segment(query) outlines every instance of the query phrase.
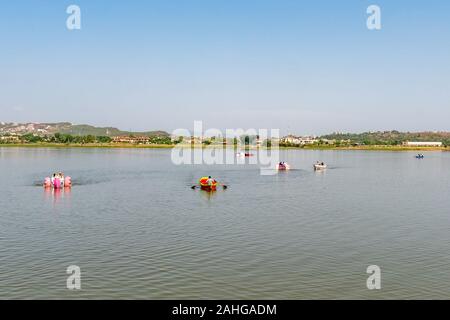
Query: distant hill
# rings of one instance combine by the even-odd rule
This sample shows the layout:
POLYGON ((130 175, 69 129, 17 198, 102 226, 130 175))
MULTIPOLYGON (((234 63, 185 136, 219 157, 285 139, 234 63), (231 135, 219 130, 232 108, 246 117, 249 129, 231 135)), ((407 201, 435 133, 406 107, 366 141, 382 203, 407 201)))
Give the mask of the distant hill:
POLYGON ((335 133, 322 136, 319 138, 334 140, 349 140, 354 143, 358 143, 368 145, 398 145, 406 141, 431 142, 441 142, 446 145, 450 145, 450 132, 401 132, 393 130, 394 131, 363 132, 365 133, 335 133))
POLYGON ((48 135, 52 135, 56 133, 69 134, 76 136, 84 136, 88 135, 99 136, 109 136, 109 137, 125 135, 161 136, 170 136, 166 131, 154 131, 138 132, 122 131, 117 128, 111 127, 97 127, 83 124, 79 125, 75 125, 68 122, 54 123, 10 123, 0 122, 0 134, 21 134, 19 135, 27 134, 48 135))

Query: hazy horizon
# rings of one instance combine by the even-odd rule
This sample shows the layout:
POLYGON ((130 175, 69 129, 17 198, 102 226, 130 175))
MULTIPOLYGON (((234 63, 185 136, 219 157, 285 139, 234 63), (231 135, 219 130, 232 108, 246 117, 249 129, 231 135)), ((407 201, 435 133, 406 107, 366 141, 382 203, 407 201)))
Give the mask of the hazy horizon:
POLYGON ((290 0, 236 1, 158 1, 118 3, 107 1, 42 1, 39 6, 32 6, 30 1, 21 0, 0 4, 0 102, 1 122, 70 122, 132 131, 192 129, 194 120, 202 120, 205 128, 280 128, 283 135, 288 133, 321 135, 333 132, 400 131, 449 131, 450 103, 450 2, 441 0, 424 1, 347 1, 343 3, 321 0, 308 3, 290 0), (81 9, 81 30, 67 30, 66 25, 66 7, 76 3, 81 9), (367 7, 372 4, 381 6, 382 30, 367 30, 367 7))

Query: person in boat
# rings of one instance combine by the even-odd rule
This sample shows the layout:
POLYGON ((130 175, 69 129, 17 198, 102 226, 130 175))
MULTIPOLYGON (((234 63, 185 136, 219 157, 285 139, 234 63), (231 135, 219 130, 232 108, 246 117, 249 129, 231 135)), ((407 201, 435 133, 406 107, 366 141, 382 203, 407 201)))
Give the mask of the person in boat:
POLYGON ((53 179, 52 184, 55 189, 57 189, 61 187, 61 180, 58 174, 54 174, 54 175, 53 179))
POLYGON ((63 173, 61 172, 59 172, 58 175, 60 179, 61 183, 61 187, 64 187, 65 178, 63 173))
POLYGON ((55 173, 54 175, 53 186, 56 188, 60 188, 62 185, 62 181, 59 173, 55 173))
POLYGON ((51 178, 51 184, 54 185, 56 177, 56 173, 53 173, 52 177, 51 178))
POLYGON ((210 186, 211 186, 215 183, 215 179, 214 179, 210 176, 208 176, 207 184, 210 186))

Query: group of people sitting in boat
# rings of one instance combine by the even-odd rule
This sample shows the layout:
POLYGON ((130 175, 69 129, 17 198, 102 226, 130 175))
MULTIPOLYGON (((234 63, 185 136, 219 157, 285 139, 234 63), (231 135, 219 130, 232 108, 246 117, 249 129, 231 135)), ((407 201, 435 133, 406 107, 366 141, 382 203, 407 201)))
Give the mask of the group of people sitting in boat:
POLYGON ((57 173, 54 173, 51 178, 51 182, 54 187, 64 187, 65 179, 64 174, 61 172, 57 173))
POLYGON ((316 165, 320 166, 324 166, 326 164, 323 162, 318 161, 317 160, 316 165))
POLYGON ((44 187, 48 188, 52 187, 56 189, 67 187, 71 187, 72 182, 70 177, 65 177, 63 173, 59 172, 60 173, 54 173, 51 178, 47 177, 44 182, 44 187))

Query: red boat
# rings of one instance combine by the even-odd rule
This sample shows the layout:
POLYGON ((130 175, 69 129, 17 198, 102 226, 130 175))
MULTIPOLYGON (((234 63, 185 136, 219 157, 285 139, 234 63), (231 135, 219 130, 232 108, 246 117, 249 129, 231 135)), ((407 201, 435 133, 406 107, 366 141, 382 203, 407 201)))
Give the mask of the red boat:
POLYGON ((288 164, 284 162, 280 162, 277 166, 277 170, 284 171, 289 170, 290 168, 289 164, 288 164))
POLYGON ((236 156, 239 157, 249 157, 254 156, 254 154, 248 153, 237 153, 236 156))
POLYGON ((213 182, 214 183, 210 184, 208 182, 209 177, 203 177, 199 179, 200 188, 203 190, 208 191, 216 191, 217 189, 217 181, 213 180, 213 182))

